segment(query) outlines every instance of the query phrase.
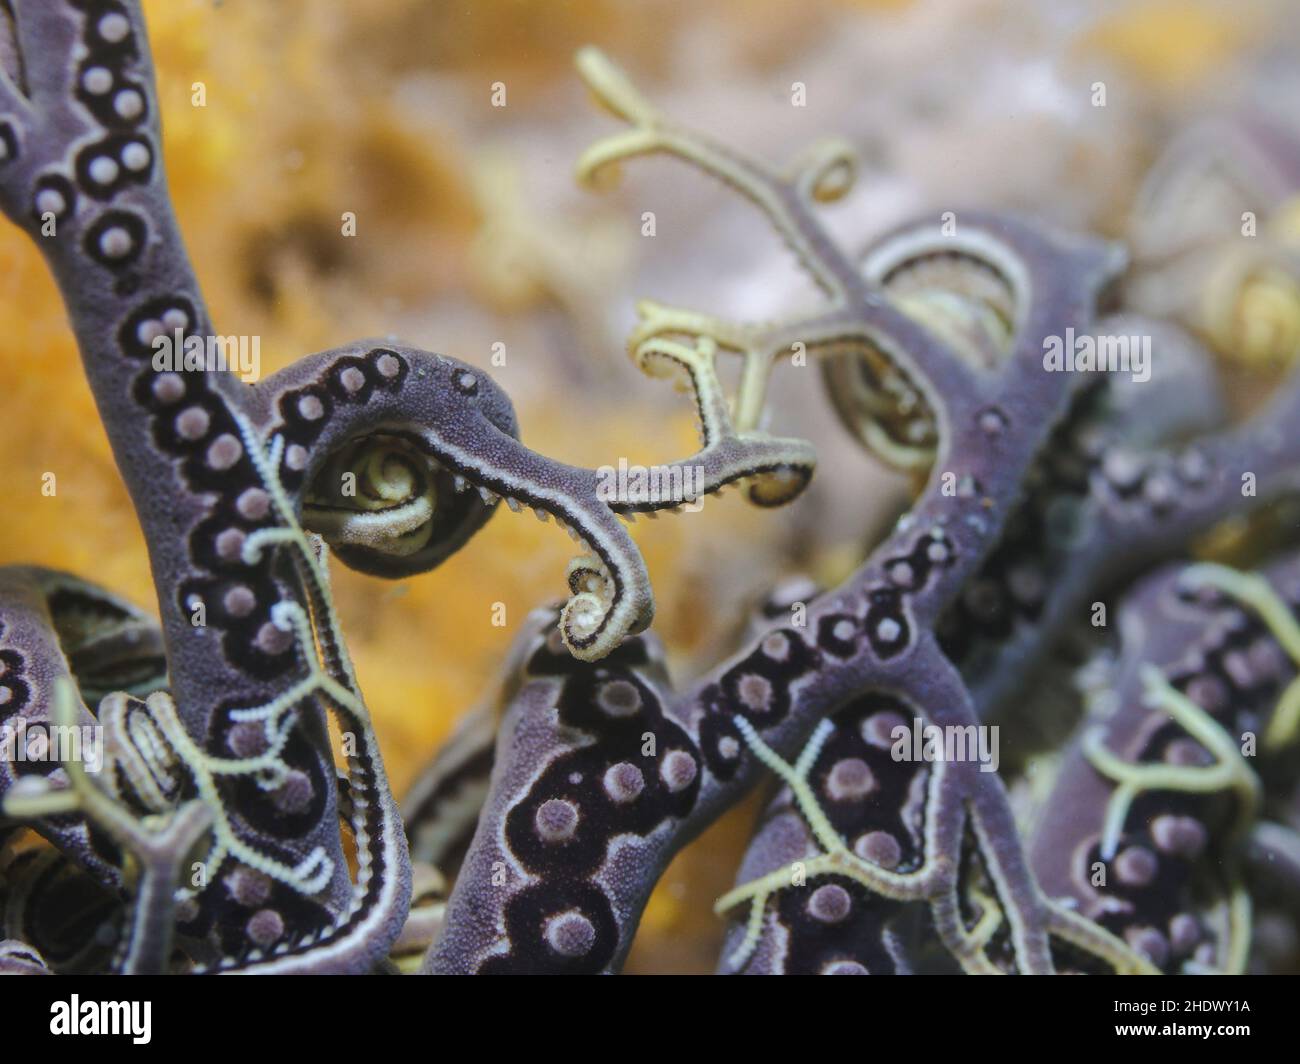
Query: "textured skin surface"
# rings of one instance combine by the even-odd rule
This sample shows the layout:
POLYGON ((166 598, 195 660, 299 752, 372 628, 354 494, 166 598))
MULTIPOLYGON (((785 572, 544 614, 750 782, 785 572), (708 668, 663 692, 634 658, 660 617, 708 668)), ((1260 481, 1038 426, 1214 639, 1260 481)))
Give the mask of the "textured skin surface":
MULTIPOLYGON (((1103 823, 1116 786, 1087 756, 1085 737, 1097 739, 1122 759, 1135 765, 1205 766, 1213 762, 1210 751, 1149 697, 1143 666, 1154 666, 1170 685, 1197 705, 1235 745, 1248 733, 1263 738, 1281 696, 1296 674, 1296 665, 1260 619, 1229 597, 1191 587, 1184 567, 1158 572, 1135 587, 1120 613, 1121 652, 1092 694, 1102 707, 1066 755, 1030 843, 1030 855, 1044 891, 1071 900, 1078 910, 1127 940, 1164 971, 1180 971, 1189 961, 1205 969, 1231 969, 1234 964, 1228 913, 1234 891, 1241 890, 1241 858, 1245 835, 1259 811, 1241 809, 1241 798, 1226 787, 1209 793, 1187 793, 1170 786, 1140 793, 1132 803, 1110 855, 1103 852, 1103 823), (1109 874, 1097 883, 1099 862, 1109 874)), ((1265 792, 1278 797, 1291 793, 1294 758, 1260 748, 1258 759, 1265 792)), ((1300 569, 1294 557, 1267 569, 1265 577, 1293 612, 1300 608, 1300 569)))
MULTIPOLYGON (((699 752, 687 733, 664 712, 668 706, 661 648, 651 636, 634 637, 594 668, 574 661, 550 634, 550 612, 540 611, 531 620, 519 692, 503 722, 493 775, 493 791, 462 871, 462 879, 482 879, 507 898, 504 921, 519 931, 508 954, 489 953, 464 966, 487 973, 516 970, 562 973, 604 966, 623 948, 618 929, 638 914, 612 911, 597 880, 618 884, 633 880, 642 848, 692 807, 699 787, 699 752), (529 770, 532 762, 516 755, 519 750, 552 752, 543 772, 535 778, 510 774, 529 770), (484 836, 482 824, 502 823, 501 837, 484 836), (607 853, 606 839, 623 837, 618 853, 607 853), (527 791, 523 801, 508 801, 520 789, 527 791), (589 746, 582 740, 590 736, 601 740, 589 746)), ((493 933, 493 910, 481 905, 465 912, 453 905, 440 948, 465 951, 493 933)))
MULTIPOLYGON (((937 628, 946 654, 958 665, 981 719, 995 718, 1005 700, 1029 688, 1040 657, 1084 593, 1096 586, 1095 559, 1105 555, 1089 550, 1098 494, 1109 490, 1102 459, 1116 441, 1159 443, 1160 438, 1218 426, 1223 416, 1209 386, 1204 356, 1173 329, 1158 334, 1154 381, 1139 385, 1123 380, 1101 382, 1079 397, 1042 452, 1041 467, 1030 479, 1031 489, 1009 522, 1006 533, 937 628)), ((810 772, 810 783, 836 830, 857 854, 882 854, 885 867, 907 870, 920 864, 919 827, 925 823, 924 771, 898 775, 900 766, 888 757, 890 729, 900 723, 910 728, 914 714, 905 706, 869 696, 834 714, 832 738, 810 772), (862 789, 831 792, 835 764, 862 762, 871 769, 862 789)), ((779 895, 751 957, 739 969, 750 974, 849 972, 880 974, 914 970, 934 957, 922 955, 915 907, 868 892, 859 883, 830 879, 779 895), (851 904, 846 914, 814 904, 809 895, 829 881, 848 893, 851 904), (899 926, 918 941, 903 941, 899 926)), ((766 810, 736 879, 744 884, 820 852, 817 840, 785 787, 766 810)), ((720 970, 728 972, 746 927, 743 918, 731 926, 720 970)), ((1138 331, 1140 324, 1112 318, 1098 326, 1119 333, 1138 331)))
MULTIPOLYGON (((1093 670, 1088 697, 1095 709, 1034 807, 1036 820, 1026 838, 1034 876, 1045 895, 1098 923, 1163 972, 1233 969, 1241 944, 1229 941, 1248 932, 1234 926, 1233 899, 1240 905, 1246 844, 1257 810, 1243 826, 1230 789, 1194 794, 1171 788, 1144 793, 1133 802, 1110 857, 1103 857, 1102 834, 1116 786, 1088 758, 1083 738, 1100 728, 1106 746, 1134 764, 1204 765, 1212 759, 1161 707, 1150 704, 1144 667, 1155 665, 1170 684, 1205 709, 1227 736, 1262 735, 1297 669, 1273 632, 1230 598, 1189 589, 1186 566, 1173 566, 1141 581, 1125 599, 1119 615, 1120 654, 1093 670)), ((744 920, 731 925, 720 970, 770 974, 798 973, 879 974, 943 968, 932 930, 901 902, 867 892, 853 881, 825 875, 782 891, 766 913, 756 946, 741 966, 730 962, 744 937, 744 920)), ((819 803, 853 851, 890 868, 916 867, 920 827, 928 820, 924 793, 907 767, 888 758, 888 732, 911 716, 885 700, 869 697, 835 714, 832 733, 808 776, 819 803)), ((791 863, 815 858, 820 846, 785 788, 767 808, 738 875, 738 883, 753 881, 791 863)), ((1259 758, 1264 801, 1286 800, 1293 788, 1294 753, 1273 751, 1259 758)), ((961 884, 968 923, 990 908, 986 879, 970 865, 961 884)), ((1057 970, 1112 972, 1114 965, 1055 940, 1057 970)), ((1268 581, 1296 609, 1296 564, 1293 558, 1268 570, 1268 581)), ((988 950, 1001 966, 1008 966, 1006 944, 995 931, 988 950)), ((1268 853, 1285 857, 1295 835, 1273 827, 1283 846, 1268 853)))
MULTIPOLYGON (((738 965, 736 954, 744 937, 745 919, 731 926, 723 951, 720 972, 754 974, 910 974, 918 969, 915 942, 920 906, 874 894, 850 878, 826 874, 777 894, 765 913, 763 931, 751 955, 738 965)), ((893 760, 890 754, 892 728, 911 727, 915 715, 903 704, 885 697, 866 696, 834 715, 834 731, 811 768, 808 778, 831 823, 857 854, 897 873, 913 873, 923 864, 929 771, 927 765, 893 760)), ((736 878, 744 884, 797 862, 814 858, 821 850, 786 788, 768 806, 736 878)))
MULTIPOLYGON (((1226 419, 1207 354, 1178 328, 1121 314, 1099 322, 1099 333, 1152 335, 1152 380, 1140 384, 1121 376, 1098 381, 1077 398, 1067 417, 1058 424, 1027 479, 1027 493, 1009 520, 1005 534, 937 628, 944 650, 960 666, 982 718, 995 719, 1025 686, 1044 653, 1071 618, 1081 617, 1090 595, 1137 570, 1149 555, 1189 541, 1200 526, 1172 520, 1161 521, 1163 534, 1125 549, 1113 541, 1108 525, 1121 507, 1135 508, 1143 504, 1136 469, 1160 455, 1167 442, 1221 429, 1226 419)), ((1178 490, 1197 486, 1184 474, 1174 482, 1178 490)), ((1184 461, 1181 468, 1205 470, 1184 461)))

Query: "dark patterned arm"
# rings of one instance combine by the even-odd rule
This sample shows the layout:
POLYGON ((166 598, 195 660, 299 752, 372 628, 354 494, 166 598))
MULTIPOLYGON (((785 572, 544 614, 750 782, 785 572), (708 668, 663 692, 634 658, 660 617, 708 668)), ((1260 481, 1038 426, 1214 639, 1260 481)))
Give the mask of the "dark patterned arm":
POLYGON ((1300 724, 1296 671, 1300 663, 1300 570, 1292 557, 1254 575, 1208 563, 1167 569, 1141 582, 1127 601, 1120 621, 1121 654, 1107 671, 1095 673, 1089 692, 1090 714, 1063 762, 1031 841, 1031 858, 1043 890, 1121 937, 1165 972, 1243 971, 1250 944, 1251 905, 1242 872, 1252 833, 1270 797, 1290 795, 1294 745, 1300 724))
MULTIPOLYGON (((538 722, 555 695, 551 687, 524 686, 500 741, 492 794, 449 905, 448 931, 429 956, 432 970, 608 968, 620 963, 650 889, 672 854, 751 787, 765 764, 750 748, 791 756, 834 708, 872 688, 958 722, 974 713, 928 633, 994 543, 1020 491, 1027 467, 1079 385, 1073 375, 1047 372, 1043 363, 1044 339, 1068 328, 1086 331, 1098 292, 1119 262, 1113 249, 1052 236, 1014 220, 968 215, 955 235, 918 223, 886 237, 867 257, 883 275, 919 269, 925 260, 956 255, 976 258, 1013 293, 1012 332, 997 365, 977 370, 918 321, 896 310, 878 286, 846 280, 855 273, 808 209, 808 192, 780 199, 763 172, 737 165, 725 176, 778 214, 778 227, 797 234, 796 249, 855 317, 850 337, 892 357, 927 403, 939 441, 932 480, 908 515, 851 580, 808 605, 805 625, 773 626, 746 651, 696 684, 661 713, 689 740, 677 759, 691 794, 629 833, 605 817, 610 796, 592 791, 586 808, 553 767, 579 755, 602 775, 617 768, 616 734, 591 704, 582 712, 592 723, 582 729, 546 729, 538 722), (527 874, 493 882, 493 867, 511 860, 499 847, 546 845, 547 826, 529 814, 564 805, 587 854, 576 879, 566 862, 527 862, 527 874), (588 947, 579 957, 537 950, 541 929, 562 897, 574 903, 572 924, 616 932, 581 936, 588 947)), ((1005 876, 1018 925, 1017 958, 1027 971, 1047 966, 1047 916, 1017 853, 994 847, 990 858, 1005 876)), ((659 147, 665 133, 607 69, 596 69, 597 90, 617 102, 619 112, 652 129, 592 150, 585 169, 659 147)), ((1010 817, 997 781, 955 773, 941 795, 956 808, 970 800, 987 826, 1010 817)), ((940 868, 905 888, 943 905, 952 872, 940 859, 940 868)), ((672 331, 715 339, 725 329, 712 320, 698 328, 677 322, 672 331)), ((697 161, 697 141, 673 131, 674 151, 697 161)), ((645 338, 641 353, 671 343, 658 334, 645 338)), ((599 678, 579 672, 576 682, 588 686, 599 678)))
MULTIPOLYGON (((165 645, 168 687, 140 700, 114 693, 88 708, 127 737, 120 755, 139 802, 101 791, 75 769, 5 796, 6 813, 37 822, 88 866, 92 859, 57 833, 57 818, 76 813, 135 854, 135 911, 116 964, 132 970, 169 966, 174 922, 181 967, 196 971, 347 972, 368 970, 385 957, 407 917, 411 876, 405 836, 331 602, 326 543, 355 567, 390 577, 424 571, 448 558, 487 520, 500 500, 561 523, 583 550, 566 571, 570 596, 558 623, 568 654, 594 662, 651 622, 654 602, 643 560, 619 520, 680 506, 733 483, 746 484, 755 503, 774 506, 795 496, 811 477, 814 457, 807 444, 736 427, 712 385, 711 360, 703 349, 665 355, 655 371, 683 372, 695 388, 704 438, 698 454, 658 469, 671 484, 689 480, 689 495, 630 496, 605 483, 601 472, 558 464, 522 446, 510 401, 484 374, 452 359, 390 343, 357 343, 305 359, 251 386, 229 371, 229 338, 214 334, 173 217, 163 174, 154 78, 139 3, 114 0, 18 0, 0 26, 7 65, 0 80, 0 206, 43 249, 63 293, 97 404, 148 541, 165 645), (329 719, 336 721, 347 778, 337 780, 329 719), (339 821, 351 831, 357 874, 351 878, 339 821), (199 861, 184 861, 200 834, 206 845, 199 861)), ((29 635, 41 661, 62 662, 48 632, 29 635)), ((61 703, 57 683, 42 691, 42 713, 61 703)), ((100 868, 101 878, 116 883, 124 869, 100 868)))

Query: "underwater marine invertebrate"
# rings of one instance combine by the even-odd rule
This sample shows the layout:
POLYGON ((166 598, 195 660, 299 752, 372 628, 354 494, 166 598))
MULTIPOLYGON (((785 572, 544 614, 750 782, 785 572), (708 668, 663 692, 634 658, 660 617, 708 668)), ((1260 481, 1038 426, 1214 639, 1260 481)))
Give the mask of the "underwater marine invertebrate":
MULTIPOLYGON (((896 700, 941 726, 975 727, 988 704, 974 702, 935 640, 966 587, 985 576, 1033 464, 1070 405, 1087 399, 1078 379, 1062 380, 1043 366, 1044 339, 1075 326, 1089 332, 1091 306, 1120 265, 1113 249, 1062 240, 1014 220, 965 214, 955 234, 923 221, 884 238, 866 253, 862 274, 838 252, 809 210, 808 185, 782 179, 661 120, 606 61, 588 52, 579 63, 604 103, 636 127, 589 150, 579 168, 588 174, 627 156, 665 150, 698 164, 755 200, 841 305, 808 326, 757 333, 696 314, 646 306, 632 349, 638 360, 690 350, 670 333, 737 351, 747 360, 737 410, 761 400, 770 359, 807 335, 838 359, 893 357, 911 387, 880 390, 913 411, 921 394, 938 441, 929 482, 905 518, 846 583, 809 601, 800 626, 772 622, 728 664, 696 682, 665 710, 657 688, 649 712, 672 716, 688 737, 695 805, 684 813, 666 808, 645 827, 629 827, 623 796, 592 785, 620 767, 613 746, 603 758, 602 676, 559 679, 526 668, 504 726, 487 803, 448 907, 448 929, 429 957, 434 971, 603 969, 618 965, 650 888, 673 852, 743 791, 761 767, 780 769, 783 751, 807 751, 783 776, 793 787, 818 754, 818 721, 846 700, 867 695, 896 700), (934 276, 928 261, 942 263, 959 320, 979 323, 989 275, 1012 295, 1002 362, 983 363, 951 348, 952 311, 925 319, 923 300, 904 313, 871 277, 934 276), (954 288, 959 264, 969 259, 981 282, 954 288), (577 846, 585 856, 577 868, 544 857, 577 846), (565 915, 564 950, 548 939, 556 913, 565 915), (559 705, 558 718, 539 728, 542 706, 559 705), (585 768, 567 777, 558 769, 579 760, 585 768)), ((969 970, 1051 971, 1054 951, 1080 952, 1112 970, 1150 970, 1146 957, 1037 887, 1021 852, 1018 830, 997 778, 961 763, 935 768, 924 799, 900 783, 894 800, 922 803, 914 818, 927 826, 917 871, 895 874, 883 852, 866 859, 850 853, 806 795, 802 810, 826 854, 827 872, 848 870, 886 897, 929 900, 939 940, 969 970), (969 927, 964 900, 972 888, 989 900, 969 927), (995 928, 1009 956, 989 959, 995 928), (973 865, 980 865, 983 886, 968 886, 973 865)), ((1062 553, 1073 584, 1029 636, 1014 628, 1015 651, 982 663, 996 688, 1025 675, 1036 654, 1024 644, 1046 642, 1084 590, 1139 566, 1147 556, 1243 505, 1238 475, 1250 468, 1270 501, 1294 489, 1297 466, 1280 442, 1297 400, 1293 384, 1249 425, 1170 451, 1138 447, 1124 472, 1114 458, 1082 472, 1084 543, 1062 553)), ((752 953, 765 899, 790 869, 767 869, 755 899, 740 962, 752 953)), ((908 462, 871 430, 863 441, 908 462)), ((831 969, 844 958, 829 931, 831 969)), ((870 421, 869 403, 854 415, 870 421)))
MULTIPOLYGON (((97 829, 193 791, 210 816, 211 843, 176 918, 195 970, 362 971, 383 957, 406 917, 409 882, 405 843, 370 725, 331 606, 324 542, 334 541, 345 561, 387 574, 430 569, 459 547, 504 500, 555 517, 588 551, 568 573, 572 595, 559 624, 573 654, 597 659, 651 619, 653 602, 640 554, 597 489, 596 474, 550 461, 520 446, 510 401, 482 373, 451 359, 392 344, 362 343, 311 357, 251 386, 210 360, 212 330, 168 203, 147 45, 136 4, 86 3, 15 5, 15 62, 2 81, 5 156, 0 201, 44 251, 64 294, 96 398, 151 547, 166 649, 166 690, 154 690, 144 704, 145 732, 123 731, 126 765, 146 761, 152 779, 165 772, 173 789, 160 792, 135 775, 126 811, 83 786, 76 809, 97 829), (339 800, 324 719, 327 710, 338 718, 348 767, 345 801, 339 800), (345 811, 356 846, 357 878, 349 884, 336 819, 345 811), (179 340, 170 360, 157 357, 172 336, 179 340), (350 477, 360 494, 339 490, 350 477)), ((4 630, 25 686, 5 710, 47 714, 75 674, 47 627, 6 622, 4 630)), ((811 464, 811 456, 724 433, 698 457, 707 493, 733 480, 811 464)), ((70 812, 66 786, 33 778, 6 799, 6 814, 40 821, 70 812)), ((139 893, 123 956, 133 956, 156 897, 139 893)), ((654 501, 627 504, 628 510, 659 508, 654 501)), ((153 967, 171 962, 150 949, 153 967)))
MULTIPOLYGON (((875 238, 860 261, 843 249, 819 207, 850 192, 857 166, 846 144, 825 143, 780 172, 675 124, 598 51, 579 52, 579 72, 600 101, 628 126, 583 153, 578 174, 593 183, 629 158, 666 152, 723 181, 760 209, 828 299, 825 307, 790 321, 749 325, 647 301, 628 346, 639 369, 686 386, 700 424, 699 450, 651 469, 645 491, 525 447, 510 398, 484 370, 386 338, 340 345, 250 384, 209 357, 223 350, 182 244, 165 186, 151 64, 138 5, 120 0, 16 1, 0 96, 0 201, 47 257, 66 301, 91 385, 150 547, 162 624, 69 574, 17 567, 0 571, 1 714, 50 729, 103 728, 106 774, 89 773, 73 756, 0 765, 8 968, 140 972, 599 972, 622 965, 649 896, 674 854, 770 774, 786 785, 719 913, 734 918, 723 971, 1023 971, 1241 968, 1247 937, 1239 876, 1220 883, 1191 862, 1169 874, 1136 840, 1197 795, 1230 809, 1195 810, 1242 862, 1263 848, 1289 853, 1285 825, 1260 818, 1275 794, 1230 746, 1241 704, 1215 715, 1121 630, 1118 652, 1143 658, 1116 683, 1121 710, 1069 749, 1056 776, 1079 846, 1026 830, 1014 773, 967 756, 920 763, 882 742, 898 727, 972 735, 1011 714, 1043 661, 1087 607, 1229 518, 1248 519, 1300 489, 1292 439, 1300 391, 1291 381, 1254 417, 1225 427, 1193 340, 1121 304, 1122 247, 1013 214, 960 210, 953 226, 922 216, 875 238), (803 599, 773 600, 731 655, 680 687, 671 681, 646 564, 624 524, 737 486, 759 508, 795 502, 815 472, 812 445, 774 432, 773 365, 812 356, 843 426, 867 455, 914 474, 916 499, 848 577, 803 599), (443 564, 486 524, 500 504, 560 524, 580 545, 566 572, 567 600, 529 616, 496 690, 414 787, 400 817, 333 604, 328 558, 373 575, 402 578, 443 564), (1079 335, 1097 343, 1132 330, 1157 342, 1162 362, 1150 392, 1050 364, 1044 352, 1079 335), (1122 881, 1162 875, 1158 906, 1077 879, 1080 846, 1122 881), (1177 765, 1122 739, 1151 711, 1171 714, 1177 765), (71 943, 50 915, 71 912, 115 934, 71 943), (719 363, 740 357, 739 385, 728 395, 719 363), (1209 929, 1226 904, 1228 932, 1209 929)), ((1297 713, 1279 650, 1294 656, 1293 605, 1259 597, 1257 583, 1219 582, 1263 618, 1259 668, 1279 705, 1263 723, 1286 749, 1297 713)), ((1196 612, 1180 647, 1213 633, 1214 609, 1196 612)))

